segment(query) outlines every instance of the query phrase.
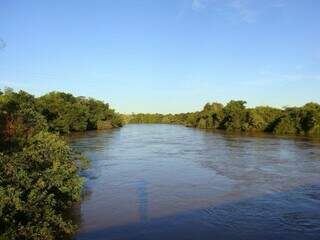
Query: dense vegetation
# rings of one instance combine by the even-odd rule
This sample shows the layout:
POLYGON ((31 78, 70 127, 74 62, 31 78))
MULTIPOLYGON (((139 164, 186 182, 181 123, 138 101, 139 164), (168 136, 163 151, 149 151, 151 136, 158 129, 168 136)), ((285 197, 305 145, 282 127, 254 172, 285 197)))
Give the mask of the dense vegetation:
POLYGON ((17 92, 8 89, 0 93, 0 239, 56 239, 63 238, 73 233, 75 227, 71 220, 66 216, 66 210, 75 202, 80 200, 81 190, 83 180, 79 175, 82 157, 76 155, 67 144, 59 135, 75 131, 84 131, 90 129, 101 129, 122 126, 122 119, 108 105, 98 100, 75 97, 70 94, 55 92, 37 98, 23 91, 17 92))
POLYGON ((51 131, 63 133, 68 133, 72 131, 80 131, 118 127, 122 126, 122 121, 120 115, 115 113, 114 110, 110 109, 109 105, 97 100, 90 98, 89 99, 82 97, 75 97, 70 94, 58 92, 52 92, 36 99, 36 109, 47 119, 49 130, 51 131))
POLYGON ((138 113, 140 114, 135 114, 127 115, 123 116, 125 122, 128 123, 133 123, 140 124, 145 123, 152 124, 156 123, 171 124, 184 124, 190 113, 182 114, 157 114, 159 113, 153 114, 148 114, 138 113))
POLYGON ((172 114, 165 115, 159 114, 133 114, 127 117, 127 121, 130 123, 170 123, 183 124, 190 127, 195 127, 205 129, 221 129, 229 131, 254 131, 269 132, 279 134, 299 134, 320 136, 320 105, 316 103, 309 103, 301 107, 294 107, 282 109, 279 109, 266 106, 261 106, 254 108, 245 108, 246 101, 235 101, 233 100, 224 106, 219 103, 207 103, 204 107, 202 111, 190 113, 172 115, 172 114))

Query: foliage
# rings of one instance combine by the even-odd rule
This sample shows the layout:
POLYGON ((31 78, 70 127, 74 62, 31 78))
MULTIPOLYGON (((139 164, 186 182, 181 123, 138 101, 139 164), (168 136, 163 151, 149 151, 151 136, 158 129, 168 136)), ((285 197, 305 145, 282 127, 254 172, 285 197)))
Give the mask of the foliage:
POLYGON ((96 129, 106 127, 118 127, 122 125, 122 118, 114 110, 110 109, 109 105, 97 100, 80 97, 75 97, 70 94, 58 92, 53 92, 37 98, 23 91, 15 92, 11 89, 6 89, 0 96, 0 239, 31 239, 63 239, 73 233, 76 227, 66 214, 66 210, 75 202, 80 200, 81 189, 83 180, 78 173, 82 167, 88 167, 89 160, 73 152, 68 145, 58 134, 73 131, 84 131, 90 129, 96 129))
POLYGON ((224 112, 224 118, 221 124, 221 127, 229 131, 246 130, 248 126, 247 125, 246 119, 247 115, 245 108, 246 101, 236 101, 232 100, 225 106, 223 110, 224 112))
POLYGON ((223 129, 229 131, 256 131, 269 132, 279 134, 302 134, 307 135, 320 136, 320 105, 316 103, 309 103, 301 107, 297 107, 281 109, 274 108, 267 106, 260 106, 253 108, 246 108, 246 102, 241 100, 237 101, 233 100, 224 106, 219 103, 207 103, 202 110, 198 112, 175 114, 138 114, 126 115, 125 118, 127 123, 158 123, 181 124, 190 127, 195 127, 205 129, 223 129))
POLYGON ((249 128, 249 130, 254 131, 259 131, 272 132, 276 124, 278 119, 281 117, 282 111, 282 110, 266 106, 261 106, 252 109, 248 109, 247 114, 247 120, 249 128))
POLYGON ((313 134, 320 135, 320 105, 316 103, 312 103, 312 102, 303 106, 301 116, 302 114, 302 119, 300 123, 303 131, 308 134, 313 134))
POLYGON ((56 236, 69 235, 74 231, 74 225, 62 213, 75 201, 79 201, 82 180, 77 173, 77 166, 75 162, 70 148, 56 135, 46 132, 41 132, 28 139, 22 151, 5 154, 0 154, 0 232, 9 239, 55 239, 56 236))
POLYGON ((274 132, 281 134, 301 134, 316 135, 320 135, 320 105, 315 103, 309 103, 300 108, 286 108, 284 115, 280 118, 278 123, 275 127, 274 132))
POLYGON ((68 133, 72 131, 82 131, 98 129, 98 122, 107 121, 114 127, 118 127, 122 126, 122 121, 120 116, 111 109, 110 109, 108 104, 106 104, 101 101, 90 98, 89 99, 82 97, 75 97, 70 94, 59 92, 52 92, 37 99, 37 109, 47 119, 50 131, 64 133, 68 133))
POLYGON ((3 95, 0 95, 0 151, 11 151, 18 148, 21 148, 26 139, 30 136, 39 132, 47 129, 47 124, 45 118, 41 114, 36 111, 35 106, 35 98, 31 95, 21 90, 19 93, 14 92, 10 89, 6 89, 3 95))
POLYGON ((218 128, 224 116, 223 109, 223 105, 219 103, 211 103, 213 104, 207 103, 199 114, 199 120, 197 126, 197 127, 205 129, 214 129, 218 128))

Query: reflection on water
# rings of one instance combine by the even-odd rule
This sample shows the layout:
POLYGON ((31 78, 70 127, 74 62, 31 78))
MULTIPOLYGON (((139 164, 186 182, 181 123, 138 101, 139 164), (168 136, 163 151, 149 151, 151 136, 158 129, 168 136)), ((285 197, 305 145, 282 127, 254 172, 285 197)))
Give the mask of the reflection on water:
POLYGON ((86 172, 89 196, 76 211, 80 212, 81 220, 81 227, 76 239, 221 239, 320 239, 320 142, 316 139, 274 137, 270 135, 228 134, 221 132, 211 132, 171 125, 128 125, 123 128, 105 132, 90 132, 72 139, 72 145, 92 159, 92 168, 86 172))

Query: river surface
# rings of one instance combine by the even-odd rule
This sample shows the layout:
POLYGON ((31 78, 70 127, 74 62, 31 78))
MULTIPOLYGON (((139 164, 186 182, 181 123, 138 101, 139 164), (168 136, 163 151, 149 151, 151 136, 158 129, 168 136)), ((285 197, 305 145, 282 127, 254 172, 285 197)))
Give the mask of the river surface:
POLYGON ((78 240, 106 240, 110 239, 125 240, 129 239, 140 240, 189 240, 216 240, 284 239, 311 240, 320 238, 320 142, 314 139, 276 137, 268 135, 254 136, 205 131, 177 125, 127 125, 123 128, 102 132, 88 132, 72 139, 72 146, 82 152, 92 160, 92 167, 84 173, 87 179, 86 185, 87 193, 83 202, 74 210, 79 219, 80 228, 74 239, 78 240))

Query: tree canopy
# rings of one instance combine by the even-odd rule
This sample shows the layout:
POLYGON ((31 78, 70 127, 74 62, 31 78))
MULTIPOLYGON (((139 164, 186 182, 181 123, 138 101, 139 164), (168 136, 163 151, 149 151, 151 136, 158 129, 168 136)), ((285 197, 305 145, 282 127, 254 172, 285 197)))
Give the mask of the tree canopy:
POLYGON ((246 108, 246 102, 241 100, 232 100, 225 105, 218 103, 207 103, 201 111, 197 112, 177 114, 133 114, 126 117, 128 123, 166 123, 183 124, 189 127, 193 127, 205 129, 220 129, 228 131, 253 131, 268 132, 278 134, 299 134, 316 136, 320 136, 320 105, 316 103, 308 103, 301 107, 296 107, 280 109, 267 106, 260 106, 253 108, 246 108))
POLYGON ((109 105, 101 101, 90 98, 80 97, 74 97, 73 95, 61 92, 52 92, 37 99, 36 104, 37 109, 47 120, 49 126, 49 130, 57 132, 66 133, 74 131, 81 131, 97 129, 117 127, 122 126, 122 121, 120 115, 114 112, 114 110, 109 108, 109 105))
POLYGON ((74 153, 68 145, 59 135, 75 131, 109 128, 122 126, 122 117, 109 108, 109 105, 97 100, 74 96, 70 94, 59 92, 53 92, 38 98, 24 91, 15 92, 11 89, 5 89, 0 95, 0 239, 38 240, 47 239, 61 239, 72 234, 75 229, 74 223, 66 216, 65 212, 75 202, 80 200, 83 179, 79 175, 82 157, 74 153))

